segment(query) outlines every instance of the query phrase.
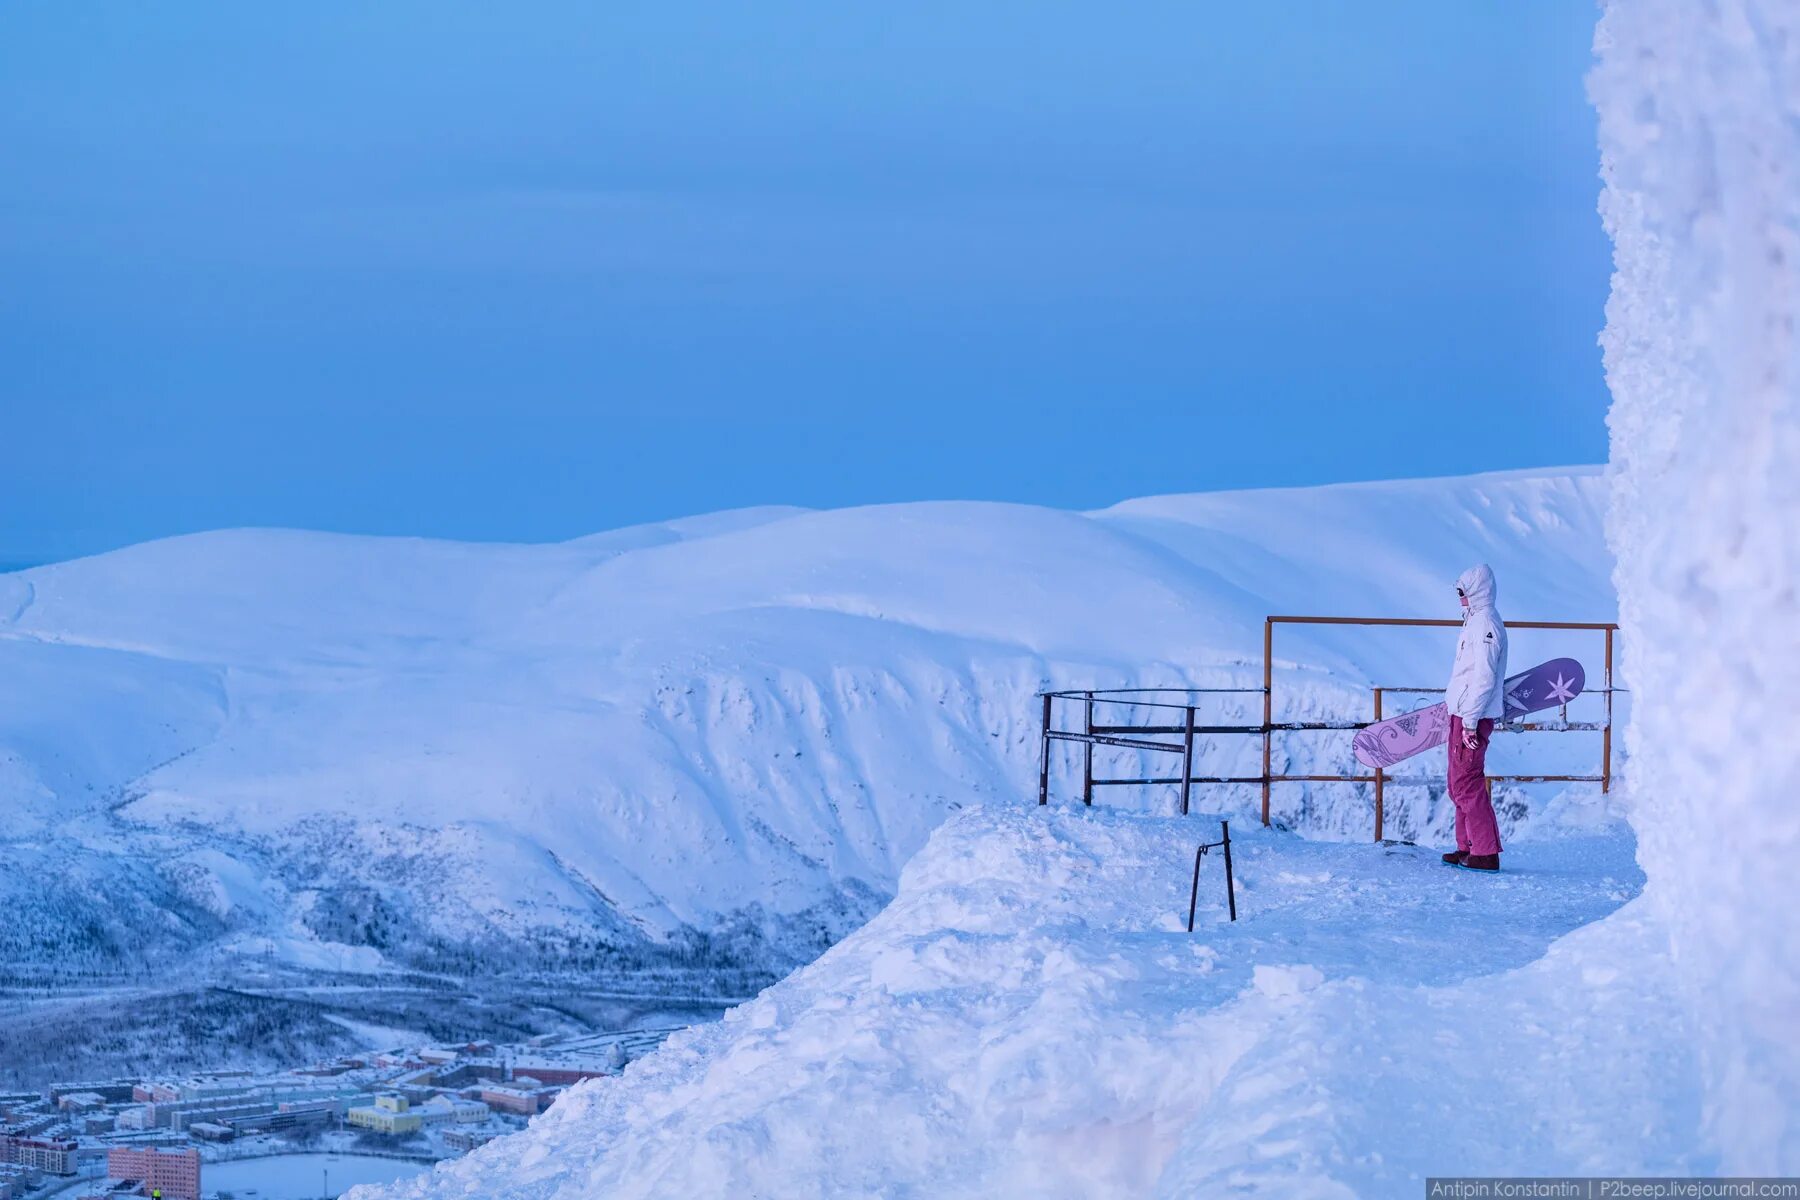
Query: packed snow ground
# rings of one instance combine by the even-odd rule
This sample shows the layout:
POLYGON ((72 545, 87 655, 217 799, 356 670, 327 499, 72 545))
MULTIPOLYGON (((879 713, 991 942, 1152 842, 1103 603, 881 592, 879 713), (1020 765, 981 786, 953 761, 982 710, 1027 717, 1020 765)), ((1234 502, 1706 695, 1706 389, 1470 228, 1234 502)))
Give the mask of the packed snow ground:
MULTIPOLYGON (((959 805, 1015 799, 1035 772, 1040 687, 1261 683, 1261 618, 1276 611, 1454 616, 1451 580, 1474 560, 1494 563, 1508 616, 1606 620, 1613 613, 1602 527, 1604 482, 1593 469, 1135 500, 1092 515, 1000 504, 911 504, 833 511, 753 509, 540 546, 476 545, 254 529, 190 536, 0 577, 0 903, 21 919, 0 924, 0 972, 155 972, 171 953, 336 972, 687 969, 786 971, 880 910, 905 863, 959 805)), ((1441 687, 1454 632, 1283 629, 1277 643, 1279 716, 1366 717, 1369 681, 1441 687)), ((1283 789, 1277 816, 1317 836, 1367 838, 1372 822, 1366 788, 1283 789)), ((1435 837, 1447 818, 1441 795, 1389 791, 1390 833, 1435 837)), ((1596 769, 1597 738, 1572 738, 1504 749, 1539 768, 1596 769)), ((1277 747, 1279 768, 1349 765, 1348 739, 1298 738, 1277 747)), ((1255 738, 1206 741, 1198 767, 1238 775, 1261 770, 1255 738)), ((1573 654, 1595 663, 1598 641, 1518 635, 1517 660, 1573 654)), ((1225 705, 1221 719, 1260 719, 1258 696, 1225 705)), ((1253 788, 1218 800, 1248 814, 1253 788)), ((1059 754, 1057 788, 1067 793, 1072 756, 1059 754)))
POLYGON ((1236 1194, 1294 1197, 1417 1196, 1421 1175, 1696 1169, 1690 1041, 1667 994, 1667 959, 1631 903, 1642 883, 1629 833, 1619 824, 1516 842, 1497 878, 1448 868, 1424 847, 1319 842, 1246 824, 1233 833, 1241 921, 1227 924, 1219 857, 1204 860, 1196 933, 1184 932, 1194 845, 1218 836, 1214 819, 990 804, 953 817, 904 871, 898 898, 866 927, 720 1023, 682 1032, 620 1077, 581 1085, 526 1131, 399 1187, 352 1192, 356 1200, 585 1200, 602 1197, 1185 1197, 1236 1194), (1608 923, 1556 940, 1626 905, 1608 923))

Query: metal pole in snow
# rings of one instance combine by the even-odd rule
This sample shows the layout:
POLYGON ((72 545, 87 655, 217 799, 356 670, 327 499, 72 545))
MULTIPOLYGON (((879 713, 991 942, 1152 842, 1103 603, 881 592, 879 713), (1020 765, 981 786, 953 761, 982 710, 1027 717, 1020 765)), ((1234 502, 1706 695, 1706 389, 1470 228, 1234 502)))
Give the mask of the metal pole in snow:
POLYGON ((1235 905, 1235 895, 1228 821, 1221 819, 1222 835, 1222 842, 1227 880, 1229 915, 1232 922, 1237 919, 1235 905))
POLYGON ((1181 812, 1184 816, 1188 814, 1191 788, 1195 725, 1195 707, 1189 704, 1186 708, 1185 715, 1181 799, 1181 812))
MULTIPOLYGON (((1377 766, 1374 770, 1374 841, 1378 843, 1384 839, 1384 793, 1385 773, 1382 767, 1377 766)), ((1374 719, 1377 724, 1383 719, 1383 690, 1379 685, 1373 688, 1374 708, 1374 719)))
POLYGON ((1190 896, 1190 906, 1187 929, 1191 933, 1195 928, 1199 872, 1206 851, 1216 846, 1223 848, 1227 887, 1228 909, 1230 920, 1234 922, 1237 918, 1228 820, 1221 820, 1222 837, 1220 842, 1202 844, 1197 847, 1190 896))
POLYGON ((1203 844, 1196 851, 1193 879, 1190 897, 1190 909, 1187 927, 1187 931, 1191 933, 1194 929, 1197 904, 1197 898, 1198 880, 1201 862, 1206 848, 1203 844))
POLYGON ((1094 693, 1090 691, 1086 694, 1085 715, 1085 729, 1088 739, 1084 744, 1084 768, 1083 799, 1084 805, 1091 807, 1093 800, 1093 744, 1092 737, 1094 730, 1094 693))
POLYGON ((1610 793, 1612 774, 1613 679, 1613 627, 1609 625, 1604 632, 1604 681, 1605 713, 1603 743, 1602 794, 1610 793))

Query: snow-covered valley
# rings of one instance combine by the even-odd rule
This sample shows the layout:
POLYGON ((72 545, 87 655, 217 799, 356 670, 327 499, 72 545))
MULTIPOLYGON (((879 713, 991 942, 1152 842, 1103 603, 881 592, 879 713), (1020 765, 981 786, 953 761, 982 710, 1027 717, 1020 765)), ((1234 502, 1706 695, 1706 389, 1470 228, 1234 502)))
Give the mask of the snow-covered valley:
MULTIPOLYGON (((992 504, 920 504, 837 511, 752 510, 538 546, 491 546, 272 531, 199 534, 0 578, 0 780, 8 813, 0 848, 0 967, 14 986, 166 983, 169 956, 180 955, 186 981, 260 973, 272 988, 310 979, 550 980, 672 994, 699 1012, 750 994, 858 927, 892 897, 902 866, 957 809, 1024 801, 1036 774, 1038 690, 1048 685, 1259 684, 1261 617, 1279 611, 1439 616, 1455 612, 1449 582, 1472 560, 1493 562, 1510 616, 1602 620, 1612 616, 1598 472, 1574 471, 1138 500, 1092 515, 992 504)), ((1451 650, 1447 631, 1294 630, 1276 647, 1282 714, 1366 718, 1369 682, 1438 686, 1451 650)), ((1371 800, 1365 787, 1286 788, 1275 816, 1314 837, 1367 839, 1371 800)), ((1431 838, 1447 819, 1441 795, 1390 791, 1389 836, 1431 838)), ((1255 775, 1255 739, 1219 739, 1202 747, 1201 768, 1255 775)), ((1348 744, 1301 738, 1279 749, 1286 767, 1343 768, 1348 744)), ((1595 652, 1593 642, 1520 634, 1516 661, 1595 652)), ((1173 795, 1118 791, 1107 802, 1166 813, 1173 795)), ((1213 791, 1208 804, 1247 818, 1256 791, 1213 791)), ((1527 823, 1551 791, 1509 797, 1508 824, 1527 823)), ((1561 751, 1593 770, 1598 741, 1571 736, 1561 751)), ((1066 796, 1074 763, 1059 755, 1055 788, 1066 796)), ((1229 715, 1256 719, 1254 696, 1229 715)))

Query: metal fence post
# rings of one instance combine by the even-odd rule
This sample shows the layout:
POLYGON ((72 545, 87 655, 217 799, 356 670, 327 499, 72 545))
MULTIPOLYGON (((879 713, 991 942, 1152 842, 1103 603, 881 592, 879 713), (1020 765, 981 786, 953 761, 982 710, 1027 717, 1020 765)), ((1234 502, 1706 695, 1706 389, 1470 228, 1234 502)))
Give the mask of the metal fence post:
POLYGON ((1613 629, 1610 625, 1604 632, 1604 667, 1605 709, 1603 741, 1602 791, 1605 795, 1610 792, 1612 769, 1613 680, 1613 629))
POLYGON ((1052 696, 1046 692, 1043 697, 1041 735, 1039 802, 1040 806, 1046 805, 1048 797, 1048 784, 1052 703, 1052 696))
POLYGON ((1234 922, 1237 918, 1235 903, 1235 893, 1228 820, 1221 820, 1223 853, 1227 882, 1229 914, 1230 920, 1234 922))
POLYGON ((1264 661, 1263 696, 1262 774, 1261 821, 1266 828, 1270 823, 1271 757, 1272 690, 1272 641, 1273 617, 1266 617, 1263 643, 1264 661))
POLYGON ((1188 705, 1185 712, 1184 749, 1183 757, 1181 799, 1181 811, 1184 816, 1188 814, 1191 786, 1195 723, 1195 709, 1193 705, 1188 705))
POLYGON ((1090 740, 1084 742, 1083 750, 1084 764, 1083 803, 1091 808, 1093 799, 1093 743, 1091 739, 1093 734, 1094 696, 1092 691, 1085 693, 1085 731, 1090 740))
POLYGON ((1194 928, 1197 905, 1197 898, 1198 880, 1201 864, 1206 847, 1202 845, 1196 851, 1190 896, 1190 909, 1187 926, 1187 932, 1192 933, 1194 928))
MULTIPOLYGON (((1384 770, 1377 766, 1374 770, 1374 841, 1378 843, 1384 839, 1384 770)), ((1374 720, 1378 723, 1383 719, 1383 689, 1377 685, 1373 690, 1374 712, 1374 720)))

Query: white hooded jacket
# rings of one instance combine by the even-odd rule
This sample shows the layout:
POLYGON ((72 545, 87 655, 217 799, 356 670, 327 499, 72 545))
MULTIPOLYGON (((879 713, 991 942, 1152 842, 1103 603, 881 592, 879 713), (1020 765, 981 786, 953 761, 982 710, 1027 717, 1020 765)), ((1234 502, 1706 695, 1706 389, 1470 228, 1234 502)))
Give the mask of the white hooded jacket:
POLYGON ((1507 632, 1496 607, 1496 588, 1493 571, 1484 563, 1466 570, 1456 583, 1468 602, 1447 694, 1449 713, 1462 718, 1467 726, 1485 718, 1499 719, 1504 715, 1507 662, 1507 632))

